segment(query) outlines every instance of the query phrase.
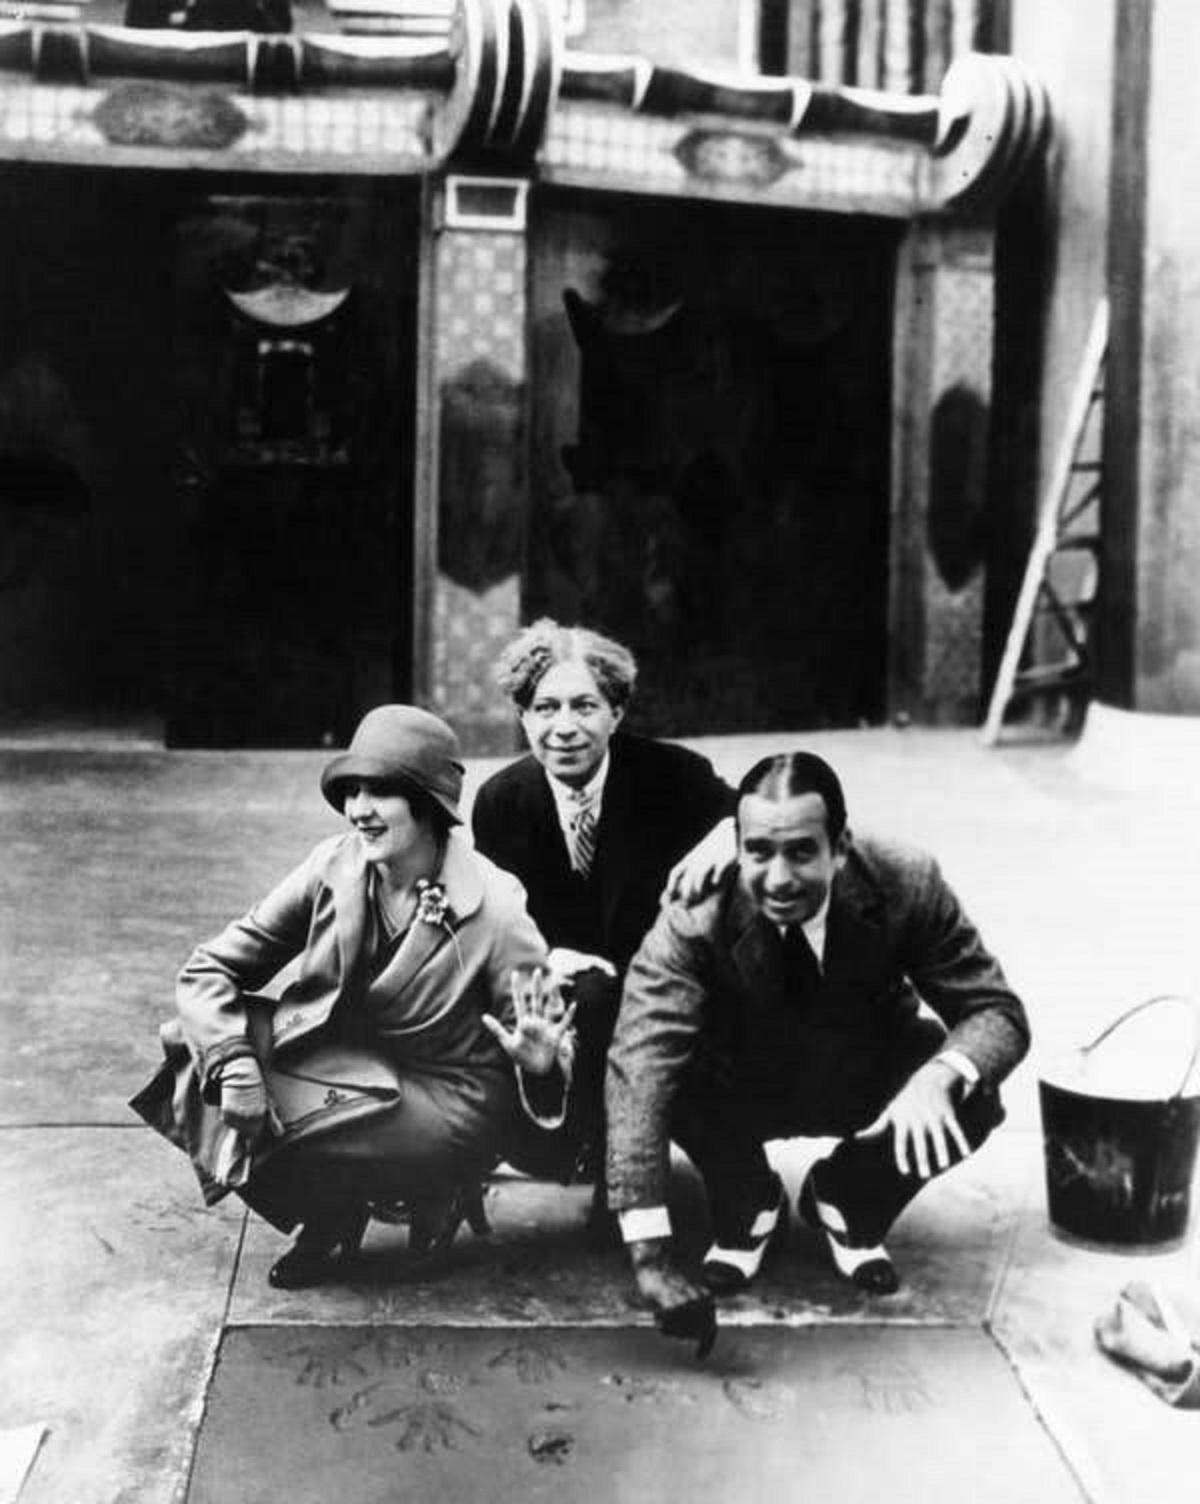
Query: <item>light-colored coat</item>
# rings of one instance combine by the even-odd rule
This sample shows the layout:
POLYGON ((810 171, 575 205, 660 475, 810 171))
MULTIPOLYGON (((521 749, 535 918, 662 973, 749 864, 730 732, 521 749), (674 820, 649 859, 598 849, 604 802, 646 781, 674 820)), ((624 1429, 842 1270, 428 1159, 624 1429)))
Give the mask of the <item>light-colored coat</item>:
MULTIPOLYGON (((219 1113, 221 1065, 247 1053, 285 1073, 293 1062, 302 1071, 312 1045, 341 1047, 338 1091, 318 1092, 308 1123, 331 1127, 383 1111, 393 1094, 375 1092, 381 1078, 403 1086, 419 1072, 429 1089, 437 1077, 450 1131, 466 1138, 485 1130, 495 1136, 497 1150, 511 1109, 514 1067, 481 1020, 486 1012, 512 1025, 511 972, 545 965, 547 947, 527 912, 521 883, 472 850, 461 833, 451 833, 439 875, 447 900, 444 923, 416 919, 379 975, 369 977, 369 872, 358 838, 351 833, 325 841, 252 910, 192 953, 177 981, 178 1016, 160 1030, 167 1062, 130 1104, 139 1115, 190 1156, 207 1201, 216 1201, 230 1188, 221 1153, 229 1135, 219 1113), (260 995, 282 969, 298 959, 298 973, 276 1000, 260 995)), ((555 1072, 535 1094, 561 1095, 562 1081, 555 1072)), ((270 1146, 254 1155, 256 1164, 269 1157, 270 1146)))
MULTIPOLYGON (((300 957, 299 972, 273 1008, 272 1057, 283 1060, 291 1046, 331 1028, 339 1036, 362 1039, 355 1010, 363 1005, 369 983, 364 946, 368 930, 368 869, 359 839, 350 833, 324 841, 244 917, 232 923, 213 939, 197 947, 178 975, 176 998, 183 1035, 199 1071, 203 1095, 210 1097, 222 1063, 251 1049, 246 994, 259 994, 288 963, 300 957)), ((510 977, 513 969, 544 965, 547 947, 527 912, 522 884, 471 849, 461 832, 451 832, 439 878, 447 894, 446 924, 415 920, 381 979, 412 1021, 411 1029, 389 1032, 389 1041, 401 1058, 428 1064, 506 1063, 507 1058, 479 1020, 485 1011, 511 1023, 510 977)))

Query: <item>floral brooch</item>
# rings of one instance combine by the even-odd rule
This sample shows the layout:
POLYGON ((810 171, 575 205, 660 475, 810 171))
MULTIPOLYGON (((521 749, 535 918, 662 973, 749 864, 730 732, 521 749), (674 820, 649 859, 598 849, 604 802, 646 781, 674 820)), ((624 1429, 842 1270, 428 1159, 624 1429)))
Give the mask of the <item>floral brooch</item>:
POLYGON ((449 906, 445 887, 439 882, 419 878, 416 884, 417 899, 416 914, 417 919, 437 927, 446 926, 449 906))

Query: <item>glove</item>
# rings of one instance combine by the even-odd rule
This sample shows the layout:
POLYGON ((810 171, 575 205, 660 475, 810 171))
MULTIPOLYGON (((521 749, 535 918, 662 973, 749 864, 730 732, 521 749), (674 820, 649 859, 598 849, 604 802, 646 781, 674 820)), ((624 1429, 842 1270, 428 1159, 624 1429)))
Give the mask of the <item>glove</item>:
POLYGON ((220 1112, 225 1123, 253 1142, 261 1133, 268 1114, 268 1097, 262 1072, 257 1059, 251 1055, 242 1055, 227 1061, 220 1069, 220 1112))

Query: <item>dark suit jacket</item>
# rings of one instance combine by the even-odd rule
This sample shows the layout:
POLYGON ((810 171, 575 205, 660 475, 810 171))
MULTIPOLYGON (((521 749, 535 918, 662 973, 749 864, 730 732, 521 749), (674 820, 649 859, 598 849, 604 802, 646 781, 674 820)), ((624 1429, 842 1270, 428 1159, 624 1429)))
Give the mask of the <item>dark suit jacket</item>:
POLYGON ((527 892, 529 912, 551 947, 563 946, 603 955, 622 972, 654 920, 669 869, 722 817, 734 812, 735 796, 704 757, 676 745, 618 732, 613 738, 592 872, 586 884, 573 874, 546 773, 530 754, 491 776, 478 790, 471 819, 477 849, 520 880, 527 892))
POLYGON ((879 1085, 921 998, 949 1028, 947 1043, 975 1063, 984 1086, 994 1086, 1020 1061, 1029 1044, 1026 1013, 930 855, 887 842, 856 840, 833 884, 827 926, 823 977, 802 1000, 784 996, 782 951, 777 931, 758 913, 732 873, 715 895, 692 908, 666 905, 629 969, 608 1065, 609 1193, 614 1208, 665 1203, 671 1107, 678 1091, 731 1095, 761 1138, 848 1133, 866 1125, 880 1108, 879 1085))

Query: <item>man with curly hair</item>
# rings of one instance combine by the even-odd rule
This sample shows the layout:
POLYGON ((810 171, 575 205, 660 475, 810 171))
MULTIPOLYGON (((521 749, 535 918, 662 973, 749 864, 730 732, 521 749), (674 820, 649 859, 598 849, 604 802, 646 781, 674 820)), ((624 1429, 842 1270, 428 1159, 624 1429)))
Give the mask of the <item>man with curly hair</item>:
POLYGON ((531 1135, 511 1157, 524 1168, 566 1180, 596 1176, 599 1187, 589 1226, 600 1237, 611 1226, 603 1200, 603 1088, 606 1058, 628 963, 654 921, 663 891, 682 860, 717 823, 734 811, 734 795, 705 758, 683 747, 634 735, 620 729, 636 681, 637 665, 628 648, 589 629, 542 619, 525 628, 503 652, 497 668, 498 681, 517 709, 530 752, 486 780, 475 798, 472 821, 477 848, 524 883, 531 915, 551 947, 550 966, 568 1001, 577 1003, 578 1056, 567 1121, 558 1133, 531 1135))

